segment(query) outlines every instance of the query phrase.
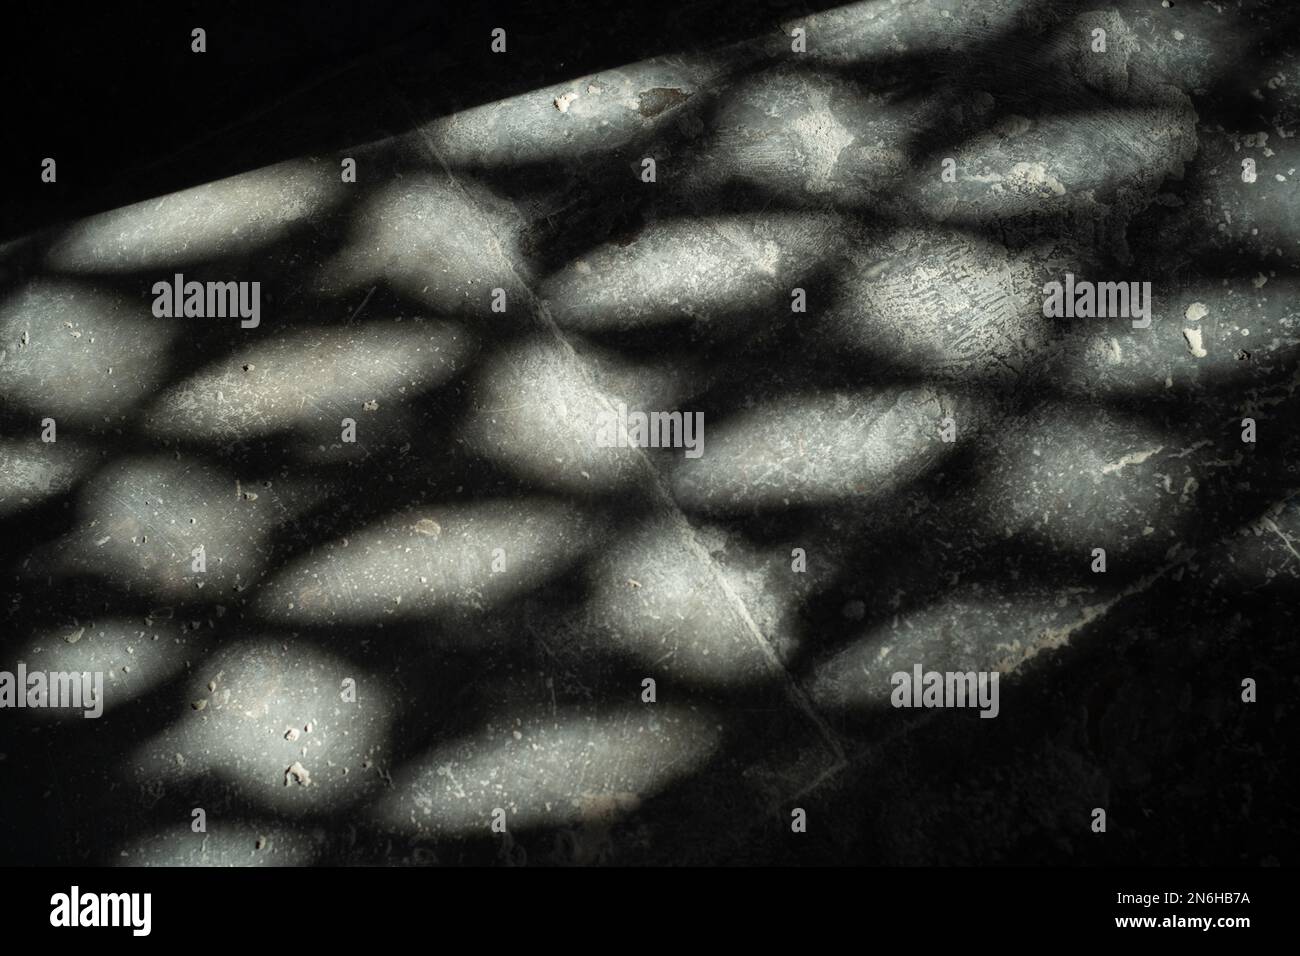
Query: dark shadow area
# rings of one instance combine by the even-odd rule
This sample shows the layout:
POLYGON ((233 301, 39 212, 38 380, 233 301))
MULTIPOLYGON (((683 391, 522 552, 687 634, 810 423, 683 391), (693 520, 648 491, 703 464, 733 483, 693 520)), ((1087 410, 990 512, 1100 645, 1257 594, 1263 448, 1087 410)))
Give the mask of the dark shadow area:
POLYGON ((414 4, 397 0, 347 0, 327 7, 305 0, 270 4, 245 0, 216 4, 193 0, 165 5, 129 0, 104 9, 55 2, 36 9, 10 8, 3 13, 7 141, 3 170, 5 193, 0 242, 44 227, 302 156, 327 154, 392 135, 420 122, 574 77, 668 53, 716 49, 763 31, 789 16, 832 6, 830 1, 757 0, 740 6, 723 0, 692 0, 667 8, 608 0, 414 4), (58 178, 53 185, 39 181, 43 158, 56 157, 58 178), (507 29, 506 54, 491 52, 492 30, 507 29), (200 27, 208 33, 206 53, 193 52, 191 32, 200 27))

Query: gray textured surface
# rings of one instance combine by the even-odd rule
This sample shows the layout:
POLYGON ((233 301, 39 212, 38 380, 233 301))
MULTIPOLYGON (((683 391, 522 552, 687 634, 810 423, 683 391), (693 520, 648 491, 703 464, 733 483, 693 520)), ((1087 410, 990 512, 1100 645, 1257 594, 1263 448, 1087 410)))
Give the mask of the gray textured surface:
MULTIPOLYGON (((1282 862, 1295 847, 1294 805, 1276 790, 1296 690, 1293 599, 1300 570, 1296 408, 1299 77, 1292 52, 1269 44, 1268 8, 1138 2, 1094 9, 998 0, 982 5, 864 2, 787 22, 808 29, 808 53, 795 56, 781 30, 709 52, 662 56, 451 114, 357 149, 358 184, 339 184, 337 156, 302 158, 89 218, 7 247, 0 315, 0 518, 9 522, 3 601, 5 665, 109 671, 103 720, 5 714, 4 774, 25 811, 17 856, 65 862, 211 864, 848 860, 863 862, 1282 862), (890 710, 889 674, 918 662, 935 669, 1003 671, 1000 719, 890 710), (1041 285, 1065 272, 1154 283, 1154 324, 1043 318, 1041 285), (149 287, 173 274, 263 281, 263 325, 151 317, 149 287), (705 456, 595 447, 596 415, 615 405, 705 411, 705 456), (1111 807, 1113 830, 1101 839, 1087 830, 1091 807, 1111 807), (1260 680, 1262 701, 1247 713, 1237 697, 1242 676, 1260 680), (809 834, 788 832, 793 806, 809 809, 809 834), (1092 27, 1108 30, 1109 53, 1087 52, 1092 27), (1239 441, 1242 416, 1259 420, 1258 445, 1239 441), (495 807, 507 810, 508 839, 487 830, 495 807), (190 808, 206 808, 208 834, 189 832, 190 808), (58 443, 39 442, 42 417, 58 419, 58 443), (189 550, 203 544, 209 570, 190 574, 189 550), (356 445, 338 442, 342 417, 358 421, 356 445), (791 288, 807 289, 808 314, 790 313, 791 288), (639 181, 641 157, 657 158, 658 182, 639 181), (1107 549, 1108 573, 1089 573, 1092 548, 1107 549), (940 182, 939 159, 957 159, 957 183, 940 182), (941 443, 937 425, 951 414, 960 440, 941 443), (642 678, 658 681, 658 703, 640 702, 642 678), (807 550, 808 573, 791 573, 791 549, 807 550), (506 289, 507 313, 489 311, 491 289, 506 289), (1188 347, 1186 327, 1202 329, 1205 356, 1188 347), (1257 161, 1258 182, 1241 182, 1241 158, 1257 161), (285 776, 296 760, 310 771, 309 787, 285 776), (357 680, 357 703, 339 700, 344 677, 357 680)), ((421 116, 418 88, 399 81, 391 91, 421 116)))

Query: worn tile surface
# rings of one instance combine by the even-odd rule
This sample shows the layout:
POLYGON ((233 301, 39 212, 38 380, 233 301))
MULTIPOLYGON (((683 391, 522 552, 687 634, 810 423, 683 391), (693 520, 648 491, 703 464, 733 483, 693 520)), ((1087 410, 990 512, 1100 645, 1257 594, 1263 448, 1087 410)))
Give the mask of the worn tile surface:
MULTIPOLYGON (((448 69, 405 54, 375 59, 321 86, 348 137, 202 182, 33 229, 0 247, 0 669, 102 671, 103 716, 21 709, 0 713, 0 843, 14 862, 211 865, 537 863, 1289 863, 1297 846, 1296 806, 1282 784, 1294 749, 1300 525, 1298 219, 1300 92, 1294 13, 1283 4, 866 2, 799 13, 764 3, 718 35, 670 32, 641 58, 604 62, 595 32, 574 41, 573 70, 557 65, 546 34, 517 34, 511 78, 446 89, 448 69), (999 671, 999 714, 891 708, 892 673, 999 671), (1044 317, 1044 284, 1065 276, 1152 283, 1151 320, 1044 317), (152 287, 177 273, 202 281, 260 281, 261 319, 154 317, 152 287), (704 413, 703 451, 600 447, 598 422, 617 407, 704 413), (340 182, 340 157, 357 159, 357 182, 340 182), (1104 836, 1088 828, 1094 807, 1110 815, 1104 836), (1241 702, 1242 679, 1257 681, 1258 702, 1241 702), (793 809, 807 811, 808 832, 791 833, 793 809)), ((247 121, 264 135, 293 116, 293 99, 247 121)))

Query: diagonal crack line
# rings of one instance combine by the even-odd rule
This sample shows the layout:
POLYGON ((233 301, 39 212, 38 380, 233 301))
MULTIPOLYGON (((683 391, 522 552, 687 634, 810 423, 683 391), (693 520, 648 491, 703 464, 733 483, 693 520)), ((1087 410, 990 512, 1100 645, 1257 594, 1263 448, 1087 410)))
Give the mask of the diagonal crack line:
MULTIPOLYGON (((1082 609, 1081 619, 1072 624, 1043 631, 1038 638, 1024 653, 1018 661, 1010 662, 1009 670, 1013 670, 1044 650, 1061 647, 1069 643, 1079 633, 1102 619, 1127 599, 1142 594, 1171 571, 1186 564, 1199 554, 1224 548, 1238 533, 1238 529, 1233 529, 1198 548, 1184 547, 1163 565, 1145 575, 1105 602, 1082 609)), ((1256 521, 1278 533, 1293 555, 1297 553, 1269 516, 1265 515, 1256 521)), ((1283 505, 1300 495, 1300 488, 1293 488, 1284 492, 1278 500, 1278 505, 1283 505)))
MULTIPOLYGON (((842 768, 846 759, 842 743, 790 671, 784 665, 741 598, 731 587, 718 563, 700 541, 693 526, 673 496, 665 479, 654 466, 644 449, 636 448, 638 463, 654 492, 654 502, 671 520, 673 528, 686 540, 692 552, 704 561, 717 585, 727 598, 745 630, 762 651, 770 667, 782 675, 788 697, 817 730, 836 762, 818 780, 842 768)), ((504 245, 492 225, 490 217, 484 216, 487 227, 496 239, 496 251, 528 296, 530 308, 549 333, 565 351, 581 378, 607 411, 614 412, 615 408, 550 312, 545 303, 535 292, 528 276, 521 274, 504 250, 504 245)), ((395 91, 394 95, 410 115, 422 145, 441 168, 454 186, 474 208, 482 210, 472 193, 461 184, 426 132, 408 101, 395 91)))
POLYGON ((1277 525, 1275 521, 1270 517, 1263 517, 1262 521, 1283 543, 1289 552, 1300 561, 1300 553, 1297 552, 1290 539, 1277 525))
MULTIPOLYGON (((1043 651, 1065 647, 1090 627, 1100 622, 1124 601, 1141 595, 1170 573, 1203 553, 1215 551, 1225 546, 1238 532, 1235 528, 1199 548, 1183 548, 1163 565, 1147 574, 1108 600, 1083 609, 1080 620, 1059 628, 1048 629, 1040 633, 1037 640, 1026 649, 1019 660, 1007 662, 1005 673, 1013 673, 1043 651)), ((941 714, 942 710, 932 710, 875 740, 843 758, 840 763, 824 772, 793 796, 801 797, 827 783, 846 767, 870 761, 886 746, 898 739, 927 725, 941 714)), ((1278 535, 1291 553, 1300 559, 1290 541, 1269 515, 1264 515, 1257 522, 1278 535)), ((1282 493, 1276 504, 1283 505, 1300 496, 1300 488, 1291 488, 1282 493)))

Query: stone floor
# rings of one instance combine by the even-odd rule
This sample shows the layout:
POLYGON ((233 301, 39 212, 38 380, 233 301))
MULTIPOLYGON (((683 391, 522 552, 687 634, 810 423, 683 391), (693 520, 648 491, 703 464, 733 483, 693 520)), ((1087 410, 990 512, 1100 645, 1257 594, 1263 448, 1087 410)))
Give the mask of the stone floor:
MULTIPOLYGON (((369 111, 349 91, 382 97, 384 131, 24 232, 0 247, 0 669, 104 672, 103 717, 30 709, 0 713, 0 860, 121 865, 716 863, 1290 863, 1297 848, 1297 807, 1284 770, 1294 756, 1300 568, 1300 146, 1296 16, 1286 4, 873 1, 742 21, 741 27, 577 75, 517 34, 513 54, 555 80, 449 109, 419 57, 380 58, 319 87, 349 123, 369 111), (891 707, 891 673, 925 670, 1000 672, 999 714, 891 707), (1098 281, 1151 282, 1153 319, 1043 317, 1043 285, 1068 273, 1098 281), (261 320, 154 317, 152 287, 178 273, 198 281, 260 281, 261 320), (597 421, 616 407, 703 412, 703 451, 599 447, 597 421)), ((291 97, 239 128, 269 135, 301 106, 291 97)))

